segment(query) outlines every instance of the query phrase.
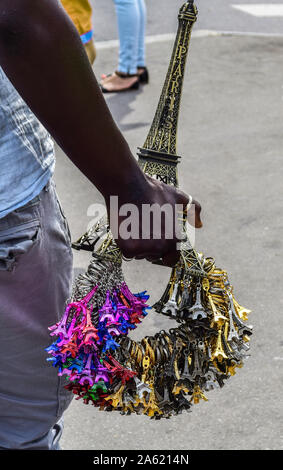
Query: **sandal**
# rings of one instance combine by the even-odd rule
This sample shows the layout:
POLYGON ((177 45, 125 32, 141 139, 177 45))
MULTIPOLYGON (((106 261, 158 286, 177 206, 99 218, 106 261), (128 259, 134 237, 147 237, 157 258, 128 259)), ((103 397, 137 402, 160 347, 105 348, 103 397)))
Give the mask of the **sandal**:
MULTIPOLYGON (((139 77, 140 83, 144 84, 148 84, 149 82, 149 75, 147 67, 143 67, 138 67, 138 71, 142 71, 143 72, 137 74, 139 77)), ((114 74, 102 74, 101 77, 102 81, 103 80, 108 77, 110 77, 114 74)))
POLYGON ((143 66, 145 67, 138 67, 138 71, 143 71, 140 73, 138 73, 140 80, 140 82, 144 84, 148 84, 149 82, 149 73, 147 67, 143 66))
MULTIPOLYGON (((104 93, 108 93, 115 92, 113 93, 131 90, 137 90, 139 87, 140 80, 139 79, 132 83, 130 86, 116 90, 114 88, 113 90, 105 88, 105 85, 108 83, 102 84, 100 84, 101 90, 104 93)), ((120 78, 125 79, 134 77, 138 77, 139 78, 139 74, 126 74, 116 71, 115 70, 114 74, 111 74, 106 77, 116 76, 115 75, 120 78)))

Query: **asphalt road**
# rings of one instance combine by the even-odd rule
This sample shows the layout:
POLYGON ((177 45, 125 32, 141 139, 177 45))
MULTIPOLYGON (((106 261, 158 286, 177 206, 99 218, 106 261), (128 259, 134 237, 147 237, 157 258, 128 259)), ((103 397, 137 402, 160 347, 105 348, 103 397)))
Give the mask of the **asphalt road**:
MULTIPOLYGON (((282 61, 283 38, 239 36, 207 36, 192 39, 184 89, 178 139, 178 153, 183 156, 180 166, 180 186, 202 203, 204 228, 197 234, 196 247, 206 255, 215 257, 218 265, 228 271, 238 301, 253 311, 249 321, 255 326, 251 344, 251 357, 222 390, 208 393, 209 401, 195 406, 192 412, 165 421, 155 422, 140 416, 124 417, 114 413, 106 414, 74 400, 65 415, 65 430, 62 440, 63 449, 113 450, 126 449, 184 450, 203 449, 283 449, 282 366, 283 362, 282 313, 283 302, 281 282, 283 272, 281 259, 283 234, 282 215, 282 110, 283 94, 282 61)), ((108 95, 106 99, 116 121, 135 154, 137 147, 143 144, 157 104, 172 47, 172 41, 151 43, 147 48, 148 65, 151 75, 151 83, 136 92, 108 95)), ((101 196, 58 148, 56 176, 57 188, 67 215, 74 239, 83 233, 90 218, 86 213, 91 203, 102 201, 101 196)), ((204 29, 279 32, 282 18, 259 20, 230 8, 228 1, 199 0, 200 20, 198 27, 204 29)), ((148 289, 153 301, 159 296, 168 277, 168 271, 142 262, 136 262, 125 265, 126 278, 134 291, 148 289)), ((156 0, 148 3, 150 16, 148 35, 175 31, 176 3, 169 0, 156 0), (160 21, 160 5, 166 5, 166 21, 160 21)), ((97 41, 115 39, 113 3, 109 0, 95 0, 97 41)), ((110 47, 99 52, 94 68, 96 75, 112 70, 117 59, 117 49, 110 47)), ((173 324, 152 312, 136 332, 137 337, 145 336, 173 324)), ((87 266, 88 254, 74 253, 75 274, 87 266)))
MULTIPOLYGON (((267 0, 263 1, 257 0, 198 0, 195 2, 199 11, 198 21, 195 27, 197 29, 203 29, 225 31, 261 32, 268 33, 283 33, 283 17, 278 17, 259 18, 235 9, 232 5, 245 4, 254 4, 263 3, 282 4, 282 0, 267 0)), ((176 11, 185 2, 182 0, 145 0, 148 14, 147 29, 147 34, 150 35, 168 33, 173 33, 176 29, 176 11)), ((111 39, 116 39, 118 36, 114 0, 91 0, 93 7, 93 18, 95 37, 96 41, 103 41, 111 39)))

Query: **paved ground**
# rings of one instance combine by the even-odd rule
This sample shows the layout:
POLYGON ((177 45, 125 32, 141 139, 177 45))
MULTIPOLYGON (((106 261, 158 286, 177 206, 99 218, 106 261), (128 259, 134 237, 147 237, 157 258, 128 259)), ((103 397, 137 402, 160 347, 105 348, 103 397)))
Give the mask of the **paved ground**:
MULTIPOLYGON (((282 33, 283 29, 283 18, 276 14, 270 17, 265 16, 259 17, 235 9, 235 5, 249 4, 250 5, 264 3, 264 1, 260 0, 196 0, 195 2, 199 11, 199 15, 196 29, 203 29, 227 31, 242 31, 249 32, 251 31, 269 33, 282 33)), ((176 26, 176 10, 185 2, 182 0, 145 0, 147 7, 148 17, 147 35, 175 32, 176 26)), ((114 4, 114 0, 91 0, 93 7, 93 15, 95 35, 97 41, 107 40, 117 38, 117 28, 114 4)), ((266 4, 275 4, 282 5, 282 0, 265 0, 266 4)))
MULTIPOLYGON (((214 37, 193 38, 184 89, 177 150, 183 157, 180 168, 181 187, 202 202, 204 227, 198 234, 196 245, 199 250, 216 259, 218 265, 227 269, 238 301, 254 311, 249 320, 255 326, 251 346, 251 356, 244 367, 220 391, 208 393, 209 401, 195 406, 192 413, 160 422, 154 422, 144 417, 103 413, 74 400, 66 414, 62 444, 64 449, 114 450, 123 449, 188 449, 283 449, 282 366, 283 362, 282 317, 283 297, 280 283, 283 273, 281 260, 283 232, 282 215, 282 116, 283 93, 282 60, 283 38, 218 36, 214 37)), ((147 45, 148 63, 151 74, 151 83, 138 91, 124 94, 106 96, 107 102, 117 122, 134 152, 143 143, 154 113, 171 51, 172 41, 147 45)), ((58 149, 56 178, 58 191, 69 220, 74 239, 83 233, 88 222, 87 209, 94 201, 101 201, 100 195, 58 149)), ((125 271, 132 289, 148 289, 153 300, 159 296, 169 273, 141 262, 127 264, 125 271)), ((152 333, 171 324, 152 312, 136 333, 136 338, 152 333)), ((100 52, 94 68, 97 75, 110 70, 117 57, 117 49, 109 48, 100 52)), ((74 266, 76 273, 87 266, 88 258, 85 254, 75 253, 74 266)), ((221 22, 213 25, 221 30, 225 29, 215 10, 225 1, 215 0, 211 18, 221 22)), ((103 0, 106 16, 114 5, 108 0, 103 0)), ((161 21, 156 31, 153 26, 150 34, 161 33, 161 21)), ((102 0, 96 0, 97 14, 102 7, 102 0)), ((169 6, 167 16, 173 15, 174 8, 169 6)), ((101 36, 101 40, 116 38, 114 32, 112 37, 101 36)), ((204 29, 215 29, 209 24, 203 24, 204 29)), ((152 12, 158 13, 156 6, 150 5, 152 12)), ((269 24, 265 31, 272 32, 269 24)), ((202 0, 198 4, 208 3, 202 0)))

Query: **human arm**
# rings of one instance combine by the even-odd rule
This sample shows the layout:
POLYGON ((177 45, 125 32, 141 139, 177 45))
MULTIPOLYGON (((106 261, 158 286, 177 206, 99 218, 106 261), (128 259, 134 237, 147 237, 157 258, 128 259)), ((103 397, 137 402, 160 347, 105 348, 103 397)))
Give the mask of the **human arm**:
MULTIPOLYGON (((0 0, 0 64, 15 87, 64 152, 103 195, 108 207, 110 195, 118 195, 120 204, 132 202, 138 205, 144 203, 173 204, 187 204, 188 200, 187 196, 176 190, 165 186, 146 177, 140 169, 125 140, 115 123, 103 97, 76 30, 57 0, 0 0)), ((118 240, 119 245, 126 256, 142 256, 150 253, 161 256, 175 250, 173 241, 164 239, 160 241, 154 240, 118 240)), ((200 225, 197 211, 196 226, 200 225)))

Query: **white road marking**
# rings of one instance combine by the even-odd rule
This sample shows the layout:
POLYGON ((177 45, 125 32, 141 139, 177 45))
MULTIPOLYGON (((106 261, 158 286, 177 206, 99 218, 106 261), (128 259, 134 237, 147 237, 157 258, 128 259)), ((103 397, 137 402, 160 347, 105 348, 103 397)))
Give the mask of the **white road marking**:
MULTIPOLYGON (((159 35, 147 36, 145 42, 148 44, 153 43, 170 41, 174 39, 175 38, 175 34, 162 34, 164 35, 159 35)), ((100 50, 112 48, 119 47, 119 40, 109 40, 105 41, 100 41, 96 42, 96 48, 100 50)))
MULTIPOLYGON (((168 33, 166 34, 152 35, 146 36, 145 40, 146 44, 150 44, 170 41, 174 41, 177 33, 168 33)), ((117 48, 119 47, 119 40, 109 40, 105 41, 96 41, 96 48, 100 50, 104 49, 117 48)), ((196 30, 192 32, 192 37, 218 36, 221 32, 210 30, 196 30)))
MULTIPOLYGON (((252 32, 230 31, 204 30, 198 30, 192 31, 192 38, 199 38, 211 36, 247 36, 270 37, 277 37, 282 38, 283 34, 279 33, 264 33, 252 32)), ((171 41, 175 41, 176 33, 167 33, 169 34, 164 34, 148 36, 146 38, 146 44, 150 44, 171 41)), ((95 43, 98 50, 117 48, 119 47, 119 40, 109 40, 107 41, 98 41, 95 43)))
POLYGON ((233 4, 232 7, 239 10, 254 16, 259 17, 283 17, 283 4, 233 4))

